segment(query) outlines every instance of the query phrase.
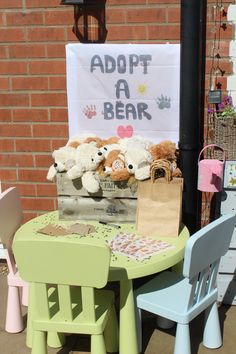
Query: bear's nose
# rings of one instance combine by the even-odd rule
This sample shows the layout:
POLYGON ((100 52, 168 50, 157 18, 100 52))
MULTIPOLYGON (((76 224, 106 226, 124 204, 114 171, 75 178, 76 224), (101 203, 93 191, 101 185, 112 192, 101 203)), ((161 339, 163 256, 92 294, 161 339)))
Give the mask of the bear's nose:
POLYGON ((129 169, 133 169, 133 165, 129 164, 128 167, 129 169))
POLYGON ((98 152, 98 155, 101 156, 102 154, 102 152, 98 152))
POLYGON ((57 163, 54 163, 54 164, 55 169, 58 165, 57 163))

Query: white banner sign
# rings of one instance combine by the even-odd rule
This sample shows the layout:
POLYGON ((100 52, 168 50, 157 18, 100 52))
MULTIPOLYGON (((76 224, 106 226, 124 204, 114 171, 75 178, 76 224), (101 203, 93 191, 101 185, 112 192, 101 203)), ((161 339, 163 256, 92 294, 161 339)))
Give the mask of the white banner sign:
POLYGON ((69 133, 70 137, 80 134, 92 133, 104 138, 111 136, 130 137, 134 135, 140 135, 155 142, 167 139, 178 142, 179 136, 179 88, 180 66, 180 46, 176 44, 76 44, 66 45, 67 79, 68 109, 69 113, 69 133))

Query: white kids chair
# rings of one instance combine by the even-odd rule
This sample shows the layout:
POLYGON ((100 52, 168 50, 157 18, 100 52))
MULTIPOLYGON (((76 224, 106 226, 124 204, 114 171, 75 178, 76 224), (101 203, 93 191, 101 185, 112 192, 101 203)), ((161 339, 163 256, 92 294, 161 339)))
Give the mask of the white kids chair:
POLYGON ((136 291, 136 296, 138 311, 137 321, 139 334, 141 337, 141 310, 145 310, 168 319, 177 323, 176 337, 175 342, 174 354, 191 354, 189 326, 189 322, 205 310, 205 319, 203 339, 203 345, 208 348, 217 348, 221 346, 222 342, 218 312, 217 305, 217 293, 216 280, 220 259, 224 255, 228 249, 231 239, 236 220, 236 215, 224 215, 203 228, 190 237, 186 246, 184 260, 183 273, 182 277, 171 271, 166 271, 158 275, 149 282, 145 284, 136 291))
POLYGON ((19 288, 22 288, 22 304, 27 306, 28 302, 28 284, 20 278, 11 248, 12 241, 15 233, 21 224, 23 215, 19 196, 15 187, 13 187, 6 190, 0 194, 0 238, 4 248, 4 254, 6 259, 9 272, 7 277, 8 287, 8 293, 6 314, 5 331, 12 333, 16 333, 21 332, 24 328, 21 307, 20 295, 19 288))

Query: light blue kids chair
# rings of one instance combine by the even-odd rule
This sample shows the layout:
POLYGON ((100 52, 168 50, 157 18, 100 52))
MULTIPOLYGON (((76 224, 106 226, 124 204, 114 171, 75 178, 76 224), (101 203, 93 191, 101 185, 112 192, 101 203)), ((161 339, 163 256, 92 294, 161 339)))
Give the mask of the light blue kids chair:
POLYGON ((236 220, 236 215, 224 215, 203 228, 190 237, 187 243, 184 258, 183 275, 180 276, 175 273, 170 271, 166 271, 158 275, 149 282, 145 284, 136 291, 136 297, 138 312, 138 318, 137 322, 139 335, 141 336, 141 310, 145 310, 168 319, 177 323, 174 354, 191 354, 191 348, 189 328, 189 322, 205 310, 205 319, 203 339, 203 345, 211 349, 221 347, 222 343, 217 304, 217 293, 216 280, 220 259, 224 255, 228 249, 231 239, 236 220))

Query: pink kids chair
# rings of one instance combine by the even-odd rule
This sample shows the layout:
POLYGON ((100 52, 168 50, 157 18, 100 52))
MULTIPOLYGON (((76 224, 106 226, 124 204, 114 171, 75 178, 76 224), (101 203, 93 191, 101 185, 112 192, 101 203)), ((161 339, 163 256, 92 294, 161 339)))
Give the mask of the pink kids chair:
POLYGON ((22 304, 27 307, 28 301, 28 284, 20 278, 11 248, 12 241, 15 233, 20 226, 23 217, 19 196, 16 189, 13 187, 6 190, 0 194, 0 239, 3 244, 5 257, 6 259, 9 272, 7 277, 8 289, 8 293, 6 314, 5 331, 12 333, 16 333, 21 332, 24 328, 21 306, 20 292, 20 288, 22 288, 22 304))

